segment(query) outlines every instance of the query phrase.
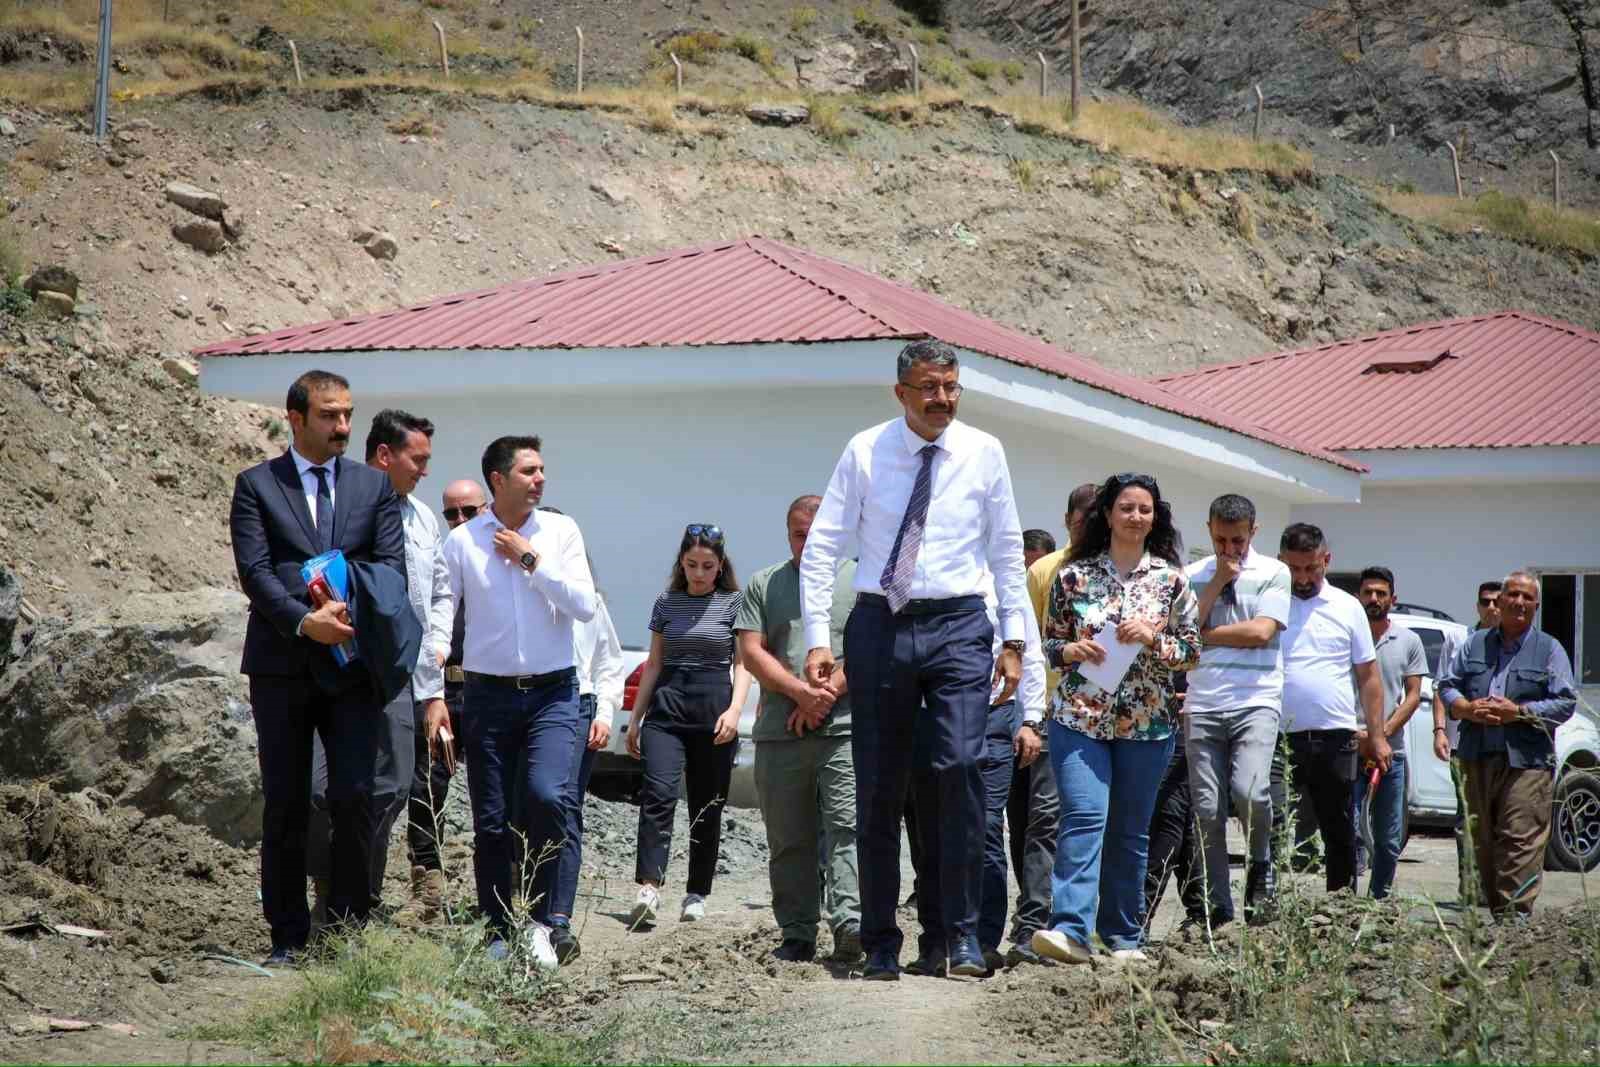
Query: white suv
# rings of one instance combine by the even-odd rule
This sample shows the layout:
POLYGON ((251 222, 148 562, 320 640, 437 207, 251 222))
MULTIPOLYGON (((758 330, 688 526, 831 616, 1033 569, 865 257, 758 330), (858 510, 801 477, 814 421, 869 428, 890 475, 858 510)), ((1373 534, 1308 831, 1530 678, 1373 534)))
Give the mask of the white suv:
MULTIPOLYGON (((1545 865, 1554 870, 1590 870, 1600 863, 1600 733, 1600 721, 1580 702, 1578 709, 1555 733, 1557 773, 1552 829, 1545 865)), ((1432 696, 1447 633, 1458 647, 1469 633, 1460 623, 1420 614, 1393 613, 1390 620, 1415 632, 1424 644, 1430 673, 1422 681, 1422 702, 1406 727, 1407 775, 1407 819, 1420 825, 1453 826, 1458 801, 1447 762, 1438 759, 1433 751, 1432 696)))

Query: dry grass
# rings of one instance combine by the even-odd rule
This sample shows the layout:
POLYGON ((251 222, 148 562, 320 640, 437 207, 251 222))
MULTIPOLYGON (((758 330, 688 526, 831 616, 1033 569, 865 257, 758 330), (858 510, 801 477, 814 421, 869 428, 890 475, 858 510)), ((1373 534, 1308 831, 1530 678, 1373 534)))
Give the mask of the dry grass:
MULTIPOLYGON (((114 48, 119 51, 158 56, 176 53, 187 55, 215 70, 258 71, 267 69, 276 62, 275 58, 240 46, 228 38, 206 30, 160 22, 159 12, 153 20, 131 18, 119 13, 113 36, 114 48)), ((69 4, 65 9, 15 8, 0 16, 0 31, 23 35, 38 34, 72 42, 91 53, 98 47, 96 20, 84 21, 74 18, 69 4)))
POLYGON ((841 102, 836 97, 824 95, 816 95, 807 104, 810 113, 809 124, 816 135, 827 141, 837 144, 841 144, 860 134, 860 129, 845 119, 841 102))
POLYGON ((1217 129, 1186 127, 1129 100, 1084 103, 1082 114, 1070 123, 1070 133, 1107 151, 1161 165, 1205 171, 1247 170, 1302 178, 1312 171, 1312 159, 1307 153, 1278 141, 1254 142, 1248 138, 1217 129))
POLYGON ((1394 212, 1451 232, 1465 233, 1483 230, 1550 251, 1574 252, 1587 256, 1600 255, 1600 216, 1571 209, 1557 210, 1550 204, 1507 195, 1491 190, 1469 200, 1446 196, 1391 191, 1380 196, 1381 203, 1394 212))
POLYGON ((1014 84, 1022 80, 1026 73, 1026 67, 1021 61, 1013 59, 1005 61, 999 64, 999 71, 1009 84, 1014 84))
POLYGON ((1089 177, 1090 186, 1095 196, 1103 196, 1121 183, 1121 172, 1115 168, 1104 166, 1097 166, 1091 170, 1089 177))
POLYGON ((432 121, 432 117, 428 112, 420 110, 411 110, 405 114, 389 121, 386 125, 390 132, 397 135, 436 136, 440 131, 440 127, 432 121))
POLYGON ((33 142, 21 150, 18 154, 19 158, 29 161, 42 168, 50 169, 65 161, 68 154, 68 142, 66 134, 62 130, 50 129, 40 133, 33 142))
POLYGON ((1010 161, 1009 169, 1023 192, 1030 193, 1035 189, 1038 181, 1037 167, 1032 160, 1019 158, 1015 158, 1010 161))
POLYGON ((817 22, 820 16, 816 7, 809 5, 803 5, 792 9, 789 15, 789 24, 791 32, 801 35, 817 22))
POLYGON ((1242 193, 1238 193, 1230 200, 1229 221, 1235 231, 1246 241, 1253 242, 1257 236, 1257 232, 1253 209, 1248 198, 1242 193))

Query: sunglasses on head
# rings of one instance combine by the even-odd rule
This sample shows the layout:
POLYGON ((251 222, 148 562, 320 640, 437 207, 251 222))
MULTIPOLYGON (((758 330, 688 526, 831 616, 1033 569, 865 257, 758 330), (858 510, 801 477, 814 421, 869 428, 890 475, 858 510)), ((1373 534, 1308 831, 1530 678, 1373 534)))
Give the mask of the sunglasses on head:
POLYGON ((713 544, 720 544, 724 538, 723 531, 715 524, 692 523, 685 527, 685 536, 699 538, 713 544))
POLYGON ((1147 474, 1125 472, 1113 476, 1113 480, 1120 487, 1125 487, 1133 485, 1149 489, 1153 492, 1157 491, 1158 487, 1155 479, 1147 474))
POLYGON ((467 505, 459 507, 448 507, 443 510, 444 517, 451 523, 460 519, 469 520, 474 518, 481 508, 477 505, 467 505))

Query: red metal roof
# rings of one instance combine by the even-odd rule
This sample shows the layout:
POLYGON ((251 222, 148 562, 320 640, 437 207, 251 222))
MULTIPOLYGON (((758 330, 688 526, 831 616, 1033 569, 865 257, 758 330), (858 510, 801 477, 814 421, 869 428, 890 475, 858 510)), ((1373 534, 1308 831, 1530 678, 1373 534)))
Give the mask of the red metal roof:
POLYGON ((1155 380, 1174 394, 1223 409, 1289 437, 1329 450, 1600 445, 1600 335, 1573 325, 1517 311, 1439 321, 1305 349, 1283 352, 1155 380))
POLYGON ((670 251, 441 298, 407 308, 355 318, 310 324, 196 348, 197 356, 385 350, 603 348, 934 338, 1051 374, 1356 471, 1366 470, 1352 461, 1130 375, 1115 372, 915 290, 835 260, 758 236, 670 251))

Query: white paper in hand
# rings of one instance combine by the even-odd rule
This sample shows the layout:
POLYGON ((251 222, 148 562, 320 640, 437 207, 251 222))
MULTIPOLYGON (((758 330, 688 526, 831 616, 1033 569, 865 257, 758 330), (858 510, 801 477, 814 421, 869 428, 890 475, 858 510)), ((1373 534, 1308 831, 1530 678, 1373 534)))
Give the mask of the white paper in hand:
POLYGON ((1115 693, 1137 656, 1146 646, 1138 642, 1124 643, 1115 638, 1114 630, 1108 629, 1109 641, 1101 642, 1106 652, 1105 658, 1099 665, 1086 660, 1078 664, 1078 672, 1088 681, 1109 693, 1115 693))

